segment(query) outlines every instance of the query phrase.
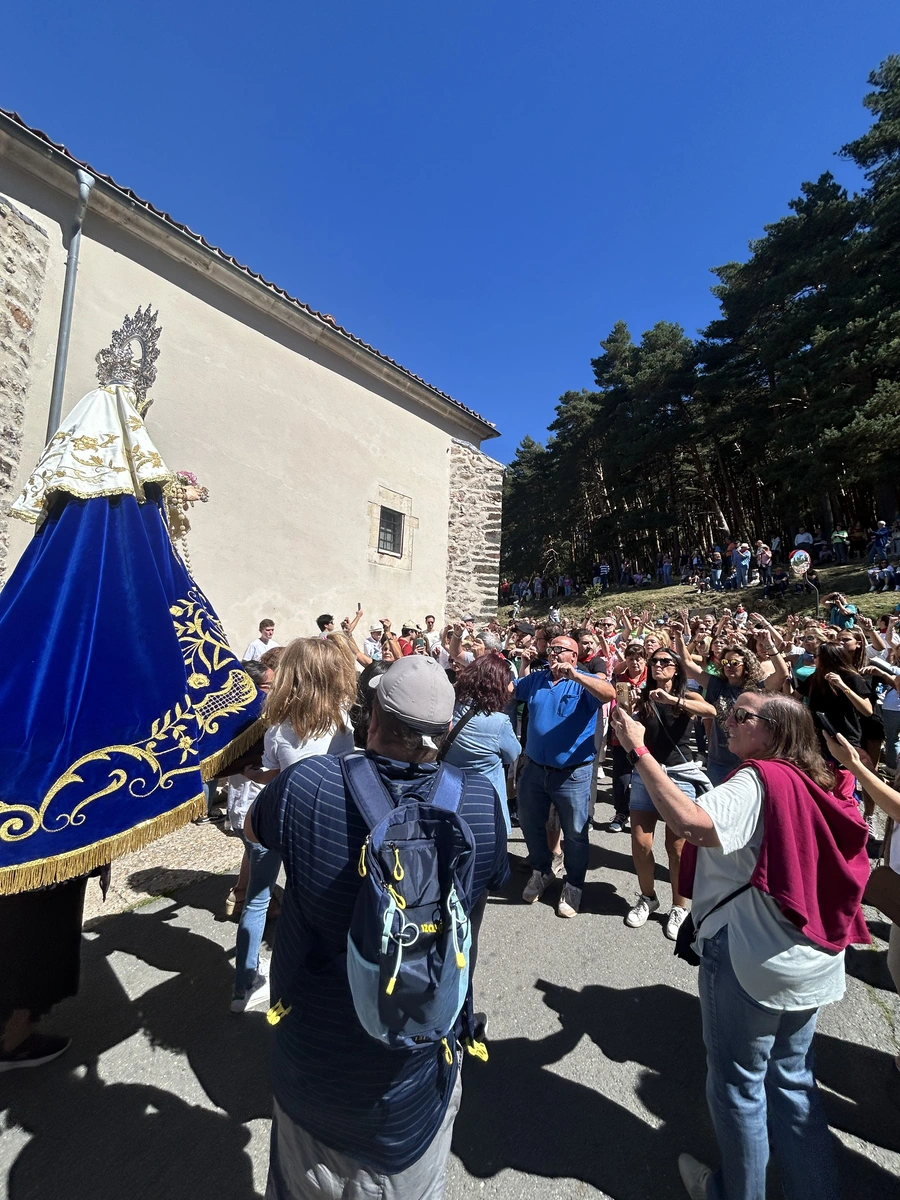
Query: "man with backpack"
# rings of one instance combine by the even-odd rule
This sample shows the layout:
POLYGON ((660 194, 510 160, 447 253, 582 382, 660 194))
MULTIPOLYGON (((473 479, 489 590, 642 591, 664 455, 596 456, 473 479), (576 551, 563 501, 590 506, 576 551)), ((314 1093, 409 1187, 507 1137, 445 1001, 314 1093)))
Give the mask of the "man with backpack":
POLYGON ((460 1063, 465 1048, 481 1058, 486 1053, 473 1028, 471 980, 477 944, 477 928, 488 893, 508 878, 505 826, 498 796, 485 776, 437 763, 435 743, 447 733, 456 697, 444 671, 429 657, 413 656, 397 662, 378 678, 366 752, 340 760, 327 755, 296 762, 262 791, 248 817, 245 833, 283 856, 287 879, 272 969, 270 1022, 274 1024, 273 1081, 275 1099, 267 1200, 290 1200, 323 1195, 375 1194, 400 1200, 437 1200, 442 1195, 454 1120, 461 1096, 460 1063))

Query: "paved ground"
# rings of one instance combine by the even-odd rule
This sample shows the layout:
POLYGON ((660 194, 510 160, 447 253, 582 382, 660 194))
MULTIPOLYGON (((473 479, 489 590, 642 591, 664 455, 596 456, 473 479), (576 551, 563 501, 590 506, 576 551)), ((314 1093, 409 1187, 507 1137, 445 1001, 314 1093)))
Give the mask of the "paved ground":
MULTIPOLYGON (((104 915, 92 917, 85 935, 82 993, 57 1009, 47 1027, 72 1034, 74 1044, 65 1058, 39 1071, 5 1075, 0 1086, 0 1195, 13 1200, 44 1200, 61 1194, 78 1200, 248 1200, 264 1192, 270 1100, 267 1083, 268 1028, 262 1014, 228 1015, 235 928, 219 916, 232 877, 220 874, 240 857, 234 840, 210 826, 189 828, 116 865, 117 885, 104 915)), ((526 877, 517 869, 507 896, 492 899, 483 929, 478 974, 478 1003, 491 1014, 491 1061, 466 1064, 463 1108, 456 1126, 448 1198, 612 1197, 616 1200, 675 1200, 683 1196, 674 1161, 681 1148, 714 1161, 715 1151, 703 1095, 704 1075, 695 971, 674 959, 658 921, 632 932, 621 921, 634 886, 627 836, 597 831, 583 914, 577 921, 560 921, 546 902, 527 909, 516 900, 526 877)), ((900 1003, 884 968, 884 921, 872 919, 875 947, 848 953, 848 996, 822 1014, 817 1051, 829 1118, 840 1140, 845 1199, 895 1200, 900 1191, 900 1086, 890 1058, 900 1049, 900 1003)), ((517 831, 509 849, 519 864, 525 856, 517 831)))

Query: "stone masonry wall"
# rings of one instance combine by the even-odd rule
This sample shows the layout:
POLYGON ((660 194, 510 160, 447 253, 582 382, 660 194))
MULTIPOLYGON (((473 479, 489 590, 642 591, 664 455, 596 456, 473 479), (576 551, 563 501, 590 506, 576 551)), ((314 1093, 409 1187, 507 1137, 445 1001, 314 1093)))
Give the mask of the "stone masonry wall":
POLYGON ((0 194, 0 586, 4 582, 8 549, 9 507, 15 498, 27 393, 29 384, 34 327, 42 297, 49 247, 48 235, 0 194))
POLYGON ((496 614, 498 601, 502 500, 503 466, 468 443, 454 439, 450 449, 450 503, 447 578, 446 614, 448 619, 458 618, 470 612, 479 620, 496 614))

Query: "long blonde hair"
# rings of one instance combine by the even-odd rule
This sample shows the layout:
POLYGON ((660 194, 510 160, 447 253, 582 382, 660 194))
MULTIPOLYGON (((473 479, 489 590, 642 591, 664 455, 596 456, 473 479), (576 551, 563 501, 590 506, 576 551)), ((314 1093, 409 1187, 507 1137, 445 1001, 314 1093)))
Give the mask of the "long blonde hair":
POLYGON ((289 722, 300 740, 323 736, 331 730, 347 731, 347 714, 356 696, 356 676, 352 660, 336 639, 299 638, 288 644, 281 655, 263 711, 263 717, 271 727, 289 722))

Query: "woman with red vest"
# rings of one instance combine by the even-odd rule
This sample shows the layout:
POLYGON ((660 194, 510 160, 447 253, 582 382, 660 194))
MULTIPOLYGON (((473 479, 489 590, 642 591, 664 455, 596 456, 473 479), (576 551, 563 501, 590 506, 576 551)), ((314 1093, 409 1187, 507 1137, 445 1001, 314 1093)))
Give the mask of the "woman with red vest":
POLYGON ((693 1200, 748 1200, 764 1196, 771 1135, 787 1200, 837 1200, 838 1190, 832 1143, 812 1071, 812 1041, 819 1006, 839 1000, 844 992, 844 950, 848 944, 871 941, 859 906, 868 877, 867 828, 854 801, 831 793, 833 778, 823 759, 810 712, 788 697, 748 691, 738 697, 726 721, 730 748, 742 762, 722 784, 693 801, 678 789, 647 750, 643 727, 617 708, 611 724, 664 821, 687 841, 681 860, 680 891, 693 899, 694 946, 700 957, 699 991, 708 1070, 707 1095, 723 1163, 714 1171, 685 1153, 678 1160, 683 1182, 693 1200))

